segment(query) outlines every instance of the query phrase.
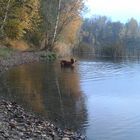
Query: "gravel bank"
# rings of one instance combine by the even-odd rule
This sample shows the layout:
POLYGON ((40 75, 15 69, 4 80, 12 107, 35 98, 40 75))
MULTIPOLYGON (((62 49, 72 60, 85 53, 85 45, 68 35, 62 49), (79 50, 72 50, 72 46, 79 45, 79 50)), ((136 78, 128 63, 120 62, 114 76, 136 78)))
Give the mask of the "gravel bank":
POLYGON ((40 54, 44 52, 14 52, 10 57, 6 58, 0 58, 0 73, 4 72, 4 71, 9 69, 10 67, 19 65, 27 63, 38 62, 40 59, 40 54))
POLYGON ((24 110, 21 106, 18 105, 14 102, 10 102, 3 100, 1 101, 0 102, 0 140, 85 140, 85 137, 84 137, 79 134, 72 132, 68 130, 62 130, 51 123, 41 118, 37 117, 36 116, 25 111, 24 110))

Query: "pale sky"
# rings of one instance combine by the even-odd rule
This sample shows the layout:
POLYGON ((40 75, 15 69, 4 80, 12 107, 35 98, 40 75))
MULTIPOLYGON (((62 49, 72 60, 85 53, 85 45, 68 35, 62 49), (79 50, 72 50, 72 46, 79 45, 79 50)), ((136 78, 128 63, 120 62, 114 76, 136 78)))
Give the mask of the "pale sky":
POLYGON ((111 21, 117 21, 119 20, 123 22, 127 22, 131 17, 134 17, 139 23, 140 21, 140 0, 87 0, 86 6, 87 5, 90 11, 91 12, 87 14, 90 15, 100 15, 104 16, 104 15, 109 17, 113 20, 111 21))

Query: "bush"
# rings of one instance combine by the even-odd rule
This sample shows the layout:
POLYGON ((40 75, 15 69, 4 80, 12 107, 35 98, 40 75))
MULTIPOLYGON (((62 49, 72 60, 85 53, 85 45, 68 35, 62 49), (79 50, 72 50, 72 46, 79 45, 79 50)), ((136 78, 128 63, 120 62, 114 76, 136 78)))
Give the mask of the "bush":
POLYGON ((52 52, 51 52, 47 51, 49 52, 44 52, 41 54, 40 55, 40 59, 44 61, 52 61, 56 59, 57 57, 56 53, 52 52))

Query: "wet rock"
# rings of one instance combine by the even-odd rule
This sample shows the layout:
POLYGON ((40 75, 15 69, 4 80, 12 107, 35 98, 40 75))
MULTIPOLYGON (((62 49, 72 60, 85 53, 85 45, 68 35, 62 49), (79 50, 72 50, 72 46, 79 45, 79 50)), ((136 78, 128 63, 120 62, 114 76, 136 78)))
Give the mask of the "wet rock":
POLYGON ((65 138, 62 138, 62 140, 69 140, 71 139, 67 137, 63 137, 65 138))
POLYGON ((10 122, 9 125, 11 129, 15 129, 16 127, 16 123, 12 122, 10 122))

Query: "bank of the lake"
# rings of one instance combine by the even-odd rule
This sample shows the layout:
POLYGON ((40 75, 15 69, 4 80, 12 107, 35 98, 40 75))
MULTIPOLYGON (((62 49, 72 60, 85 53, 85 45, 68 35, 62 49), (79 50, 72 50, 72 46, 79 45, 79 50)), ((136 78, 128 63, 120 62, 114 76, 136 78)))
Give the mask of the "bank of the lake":
POLYGON ((38 62, 44 60, 52 60, 56 59, 56 54, 52 52, 40 51, 23 51, 13 50, 6 47, 1 47, 0 45, 0 52, 2 51, 2 55, 4 56, 1 56, 1 52, 0 55, 0 75, 3 71, 4 72, 10 68, 14 66, 23 65, 21 64, 31 63, 38 62))
MULTIPOLYGON (((16 104, 18 103, 7 101, 0 99, 0 139, 3 140, 7 139, 12 140, 26 139, 39 140, 82 140, 86 138, 76 132, 72 132, 68 130, 62 130, 47 120, 30 113, 29 113, 20 106, 16 104)), ((32 63, 41 61, 42 55, 43 57, 45 56, 43 51, 35 52, 24 52, 14 51, 12 54, 7 57, 1 57, 0 60, 0 75, 6 71, 10 68, 20 65, 28 63, 32 63)))
POLYGON ((23 140, 27 139, 34 140, 84 140, 85 138, 79 134, 73 132, 69 130, 62 130, 59 128, 55 126, 55 125, 44 119, 36 116, 26 111, 20 106, 15 103, 16 102, 11 102, 3 100, 0 100, 0 139, 3 140, 7 139, 10 140, 23 140))
POLYGON ((17 66, 22 64, 29 63, 38 62, 40 60, 39 55, 40 57, 39 52, 22 52, 16 51, 14 52, 10 55, 10 56, 2 58, 0 58, 0 73, 4 72, 5 71, 14 66, 17 66))

